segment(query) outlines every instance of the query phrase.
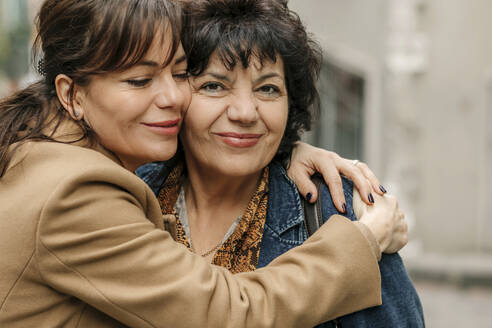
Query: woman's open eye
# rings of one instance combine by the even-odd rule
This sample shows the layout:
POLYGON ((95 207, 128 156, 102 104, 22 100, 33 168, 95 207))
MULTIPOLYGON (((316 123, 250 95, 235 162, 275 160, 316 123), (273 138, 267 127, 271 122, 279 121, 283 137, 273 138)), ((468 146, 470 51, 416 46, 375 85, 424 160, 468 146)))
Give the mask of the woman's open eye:
POLYGON ((223 84, 216 82, 205 82, 199 89, 209 93, 217 93, 223 91, 225 88, 223 84))
POLYGON ((271 85, 264 85, 260 87, 256 90, 258 91, 262 94, 266 96, 273 97, 277 96, 280 94, 280 90, 277 86, 271 85))
POLYGON ((134 79, 126 80, 125 82, 132 86, 137 87, 144 87, 148 85, 153 80, 149 78, 144 78, 146 79, 134 79))

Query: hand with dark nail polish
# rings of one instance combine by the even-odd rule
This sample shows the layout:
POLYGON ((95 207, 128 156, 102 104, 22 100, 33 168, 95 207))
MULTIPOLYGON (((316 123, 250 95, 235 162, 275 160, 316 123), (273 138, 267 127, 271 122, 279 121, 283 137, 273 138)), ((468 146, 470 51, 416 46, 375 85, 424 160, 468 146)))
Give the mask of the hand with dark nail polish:
POLYGON ((369 193, 368 198, 371 203, 374 204, 375 201, 373 196, 372 193, 369 193))

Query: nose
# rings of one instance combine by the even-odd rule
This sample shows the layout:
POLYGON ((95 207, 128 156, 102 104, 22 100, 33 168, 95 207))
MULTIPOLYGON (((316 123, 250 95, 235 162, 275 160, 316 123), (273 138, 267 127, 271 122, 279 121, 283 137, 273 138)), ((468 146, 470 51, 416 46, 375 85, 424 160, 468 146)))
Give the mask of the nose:
POLYGON ((157 91, 155 97, 155 103, 158 108, 163 109, 184 109, 186 106, 187 99, 189 99, 187 92, 187 90, 189 94, 189 87, 186 81, 186 85, 180 86, 179 83, 181 82, 177 82, 172 78, 167 78, 162 81, 157 88, 157 91))
POLYGON ((233 121, 239 122, 245 124, 250 124, 255 122, 259 119, 258 112, 258 103, 252 92, 244 92, 240 95, 236 95, 233 100, 230 104, 227 110, 227 114, 229 119, 233 121))

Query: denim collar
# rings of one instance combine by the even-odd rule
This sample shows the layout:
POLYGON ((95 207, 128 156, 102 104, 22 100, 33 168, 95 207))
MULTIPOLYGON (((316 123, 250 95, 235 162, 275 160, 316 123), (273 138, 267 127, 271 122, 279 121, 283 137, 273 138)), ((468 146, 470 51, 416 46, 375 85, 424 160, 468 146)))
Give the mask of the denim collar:
POLYGON ((270 167, 269 186, 269 196, 267 221, 266 223, 273 231, 279 235, 281 235, 288 230, 303 223, 304 219, 304 214, 300 195, 295 184, 287 175, 285 170, 280 163, 273 162, 268 166, 270 167))

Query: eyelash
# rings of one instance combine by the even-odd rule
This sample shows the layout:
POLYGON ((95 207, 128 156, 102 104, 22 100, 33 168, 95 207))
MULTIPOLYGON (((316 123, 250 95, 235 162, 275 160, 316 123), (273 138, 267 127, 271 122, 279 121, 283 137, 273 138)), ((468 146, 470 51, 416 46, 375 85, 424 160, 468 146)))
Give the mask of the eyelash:
POLYGON ((173 77, 179 80, 182 80, 183 81, 188 79, 189 78, 189 74, 187 71, 186 73, 174 74, 173 77))
POLYGON ((149 84, 152 79, 140 79, 138 80, 128 80, 125 82, 131 85, 131 86, 138 87, 143 87, 149 84))
MULTIPOLYGON (((216 82, 206 82, 198 89, 203 90, 206 92, 212 92, 217 93, 222 91, 226 89, 226 88, 222 83, 216 82), (212 90, 208 88, 212 86, 216 88, 212 90)), ((266 95, 269 96, 274 96, 280 94, 280 88, 274 85, 264 85, 260 87, 255 90, 261 92, 266 95)))
POLYGON ((200 87, 200 90, 210 91, 215 92, 221 91, 225 89, 225 86, 223 84, 216 82, 208 82, 204 84, 200 87), (220 88, 220 90, 211 90, 209 89, 207 90, 208 86, 209 88, 210 86, 214 86, 220 88))
POLYGON ((275 93, 279 93, 280 91, 281 90, 277 87, 273 85, 264 85, 257 89, 260 91, 261 91, 265 92, 269 94, 275 93), (270 89, 273 91, 269 92, 267 92, 264 90, 266 89, 270 89))

